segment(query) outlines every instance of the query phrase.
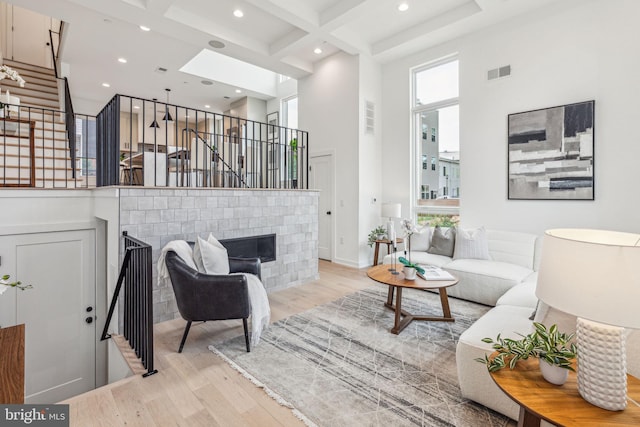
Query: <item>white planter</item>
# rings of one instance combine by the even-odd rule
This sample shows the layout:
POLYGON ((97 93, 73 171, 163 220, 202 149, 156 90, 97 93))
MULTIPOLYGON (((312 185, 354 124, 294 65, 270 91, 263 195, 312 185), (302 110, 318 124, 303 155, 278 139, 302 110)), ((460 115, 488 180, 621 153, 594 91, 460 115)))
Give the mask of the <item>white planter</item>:
POLYGON ((543 359, 539 359, 539 367, 544 379, 549 382, 556 385, 562 385, 567 381, 568 377, 568 369, 563 368, 550 364, 543 359))
POLYGON ((404 268, 403 266, 403 272, 406 280, 415 280, 417 272, 415 268, 405 266, 404 268))

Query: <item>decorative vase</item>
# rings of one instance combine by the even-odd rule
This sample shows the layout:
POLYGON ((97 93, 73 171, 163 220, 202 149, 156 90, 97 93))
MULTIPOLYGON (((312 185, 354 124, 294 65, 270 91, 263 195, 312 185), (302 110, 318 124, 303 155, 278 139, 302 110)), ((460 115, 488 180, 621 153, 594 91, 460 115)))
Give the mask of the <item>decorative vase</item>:
POLYGON ((403 268, 403 272, 406 280, 415 280, 417 272, 415 268, 406 266, 404 267, 403 268))
POLYGON ((564 368, 549 364, 545 359, 539 359, 539 367, 544 379, 549 382, 556 385, 562 385, 567 381, 568 377, 568 370, 564 368))

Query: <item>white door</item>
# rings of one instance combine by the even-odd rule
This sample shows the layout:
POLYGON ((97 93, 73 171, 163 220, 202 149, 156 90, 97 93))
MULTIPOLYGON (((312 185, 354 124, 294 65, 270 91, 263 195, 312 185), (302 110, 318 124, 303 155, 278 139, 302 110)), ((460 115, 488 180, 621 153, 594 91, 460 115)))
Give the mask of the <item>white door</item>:
POLYGON ((12 26, 13 30, 9 37, 8 41, 11 48, 11 55, 13 60, 29 64, 50 68, 52 67, 51 50, 47 43, 50 43, 49 30, 52 25, 52 18, 18 7, 12 6, 12 26))
POLYGON ((333 178, 334 174, 333 167, 333 159, 332 155, 322 155, 310 157, 309 184, 309 188, 320 190, 319 197, 319 213, 318 236, 318 254, 319 258, 327 260, 332 260, 333 236, 333 214, 332 209, 334 196, 333 187, 333 178))
POLYGON ((4 236, 0 238, 0 250, 2 258, 1 272, 32 286, 33 289, 22 291, 12 290, 15 310, 15 324, 25 323, 25 403, 54 403, 95 388, 96 333, 95 310, 95 232, 91 230, 72 231, 4 236))

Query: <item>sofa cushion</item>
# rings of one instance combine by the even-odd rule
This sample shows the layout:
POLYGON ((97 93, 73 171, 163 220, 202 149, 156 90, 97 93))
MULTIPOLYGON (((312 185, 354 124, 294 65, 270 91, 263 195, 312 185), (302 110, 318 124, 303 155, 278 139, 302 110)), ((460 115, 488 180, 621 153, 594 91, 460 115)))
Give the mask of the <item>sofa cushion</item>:
POLYGON ((411 251, 427 251, 430 245, 431 229, 427 226, 426 226, 411 235, 410 240, 410 247, 411 251))
POLYGON ((476 229, 467 229, 457 228, 455 246, 453 257, 455 259, 473 259, 490 260, 489 247, 485 227, 480 227, 476 229))
POLYGON ((483 304, 494 306, 499 298, 508 290, 521 282, 534 271, 518 265, 495 261, 468 259, 459 259, 451 262, 443 267, 459 279, 459 283, 447 289, 449 295, 477 302, 483 304))
POLYGON ((500 297, 496 303, 496 306, 501 305, 509 305, 523 307, 529 307, 535 311, 538 300, 535 294, 538 273, 534 272, 527 277, 523 282, 513 287, 500 297))
POLYGON ((460 387, 462 396, 484 405, 513 419, 518 419, 519 406, 505 394, 501 391, 492 379, 485 365, 474 361, 475 358, 482 358, 493 351, 491 345, 480 341, 486 337, 495 338, 499 333, 504 338, 520 339, 519 334, 526 334, 531 331, 532 323, 528 318, 531 313, 531 309, 527 307, 521 307, 503 305, 493 308, 461 334, 456 349, 456 362, 460 387))
MULTIPOLYGON (((411 260, 411 262, 418 264, 425 265, 433 265, 438 267, 442 267, 451 262, 453 258, 441 255, 432 254, 425 252, 420 252, 412 251, 404 257, 411 260)), ((387 263, 386 260, 387 257, 385 257, 385 263, 387 263)))
POLYGON ((427 251, 428 253, 450 257, 452 257, 454 252, 456 229, 453 227, 446 229, 436 226, 433 233, 430 246, 427 251))
POLYGON ((539 249, 538 242, 542 240, 535 234, 498 230, 492 230, 488 229, 487 234, 490 255, 492 260, 515 264, 534 270, 536 266, 536 254, 539 249))

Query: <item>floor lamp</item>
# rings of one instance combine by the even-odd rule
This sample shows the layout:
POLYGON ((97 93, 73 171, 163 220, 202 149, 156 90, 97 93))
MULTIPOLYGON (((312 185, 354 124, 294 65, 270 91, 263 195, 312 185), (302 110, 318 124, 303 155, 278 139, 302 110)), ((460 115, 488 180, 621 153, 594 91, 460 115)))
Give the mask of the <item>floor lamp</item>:
POLYGON ((635 234, 601 230, 573 229, 553 229, 545 232, 539 275, 536 291, 538 298, 554 308, 577 316, 578 373, 578 391, 583 398, 594 405, 612 411, 622 410, 627 406, 626 343, 624 328, 640 329, 640 317, 638 313, 640 302, 640 236, 635 234))
POLYGON ((387 239, 391 242, 393 249, 393 266, 389 270, 394 274, 398 274, 395 268, 395 254, 397 246, 396 239, 396 235, 394 223, 393 219, 401 217, 401 203, 383 203, 381 210, 381 217, 388 217, 387 228, 387 239))

